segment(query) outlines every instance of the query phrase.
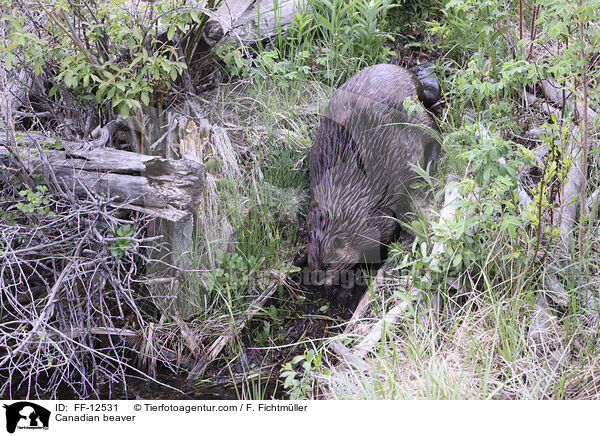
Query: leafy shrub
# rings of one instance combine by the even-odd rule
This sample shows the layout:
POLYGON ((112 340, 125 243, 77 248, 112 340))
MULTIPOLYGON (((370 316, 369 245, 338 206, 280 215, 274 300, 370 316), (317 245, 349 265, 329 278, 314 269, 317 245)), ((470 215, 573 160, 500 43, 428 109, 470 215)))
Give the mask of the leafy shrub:
POLYGON ((311 399, 311 389, 314 378, 319 375, 327 375, 329 371, 323 366, 322 358, 322 354, 312 349, 308 349, 303 355, 299 355, 295 357, 289 362, 284 365, 281 371, 281 376, 284 380, 284 387, 289 394, 291 400, 307 399, 311 399))
POLYGON ((251 279, 264 262, 264 258, 257 259, 252 257, 247 259, 236 253, 218 251, 214 268, 202 273, 207 287, 207 291, 210 292, 214 290, 228 288, 233 291, 244 291, 249 284, 251 279))
POLYGON ((16 205, 17 209, 24 213, 29 214, 37 213, 41 216, 48 214, 50 211, 48 205, 51 201, 45 196, 48 189, 44 184, 40 186, 36 186, 35 189, 27 189, 19 191, 19 196, 24 199, 16 205))
POLYGON ((291 82, 306 78, 309 72, 330 85, 335 85, 363 67, 387 61, 392 52, 384 43, 392 38, 382 30, 382 21, 392 5, 391 0, 309 0, 303 13, 297 14, 296 18, 283 35, 283 29, 268 48, 260 47, 250 59, 245 56, 247 47, 232 46, 222 47, 217 53, 227 64, 232 74, 250 76, 261 79, 281 77, 280 84, 284 86, 291 82))
POLYGON ((456 152, 462 151, 461 156, 474 178, 466 177, 458 183, 459 198, 456 204, 456 212, 452 218, 442 224, 433 224, 429 232, 415 239, 412 253, 407 254, 397 249, 392 253, 399 259, 399 268, 412 267, 417 276, 425 276, 427 272, 434 280, 457 276, 467 270, 476 275, 484 270, 486 275, 493 277, 503 273, 511 274, 524 266, 515 267, 513 262, 526 262, 530 237, 524 230, 530 222, 529 217, 521 214, 518 205, 519 200, 518 169, 525 164, 531 164, 531 157, 525 149, 505 140, 496 131, 489 131, 480 124, 474 123, 462 127, 445 138, 445 147, 456 152), (444 244, 445 250, 434 257, 429 252, 432 243, 444 244))
POLYGON ((206 17, 204 8, 186 6, 183 0, 175 2, 164 0, 145 4, 142 11, 145 17, 157 17, 145 21, 136 19, 128 9, 128 3, 103 1, 84 4, 65 1, 36 0, 34 4, 41 9, 49 20, 46 30, 51 37, 41 37, 32 29, 28 28, 22 10, 6 1, 2 2, 7 12, 1 18, 6 23, 9 37, 3 45, 5 67, 10 70, 14 65, 31 64, 36 74, 40 74, 48 67, 57 71, 54 84, 49 93, 50 98, 60 90, 61 84, 85 99, 101 103, 106 102, 125 119, 133 109, 140 109, 142 104, 149 105, 155 90, 168 89, 170 83, 180 77, 187 66, 184 56, 179 54, 174 41, 176 34, 184 34, 189 28, 204 22, 206 17), (159 41, 158 28, 166 29, 166 41, 159 41))

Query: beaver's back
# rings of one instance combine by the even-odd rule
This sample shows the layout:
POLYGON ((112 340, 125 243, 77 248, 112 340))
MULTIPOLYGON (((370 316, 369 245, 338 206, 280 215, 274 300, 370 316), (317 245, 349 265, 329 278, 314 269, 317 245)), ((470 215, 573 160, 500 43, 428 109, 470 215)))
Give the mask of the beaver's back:
POLYGON ((333 235, 346 234, 345 238, 353 241, 353 255, 366 256, 382 243, 390 243, 396 224, 386 216, 401 216, 407 209, 408 188, 414 176, 410 163, 425 166, 436 157, 439 146, 433 134, 435 126, 430 115, 423 110, 412 111, 409 116, 403 102, 409 97, 416 105, 421 105, 422 89, 416 75, 398 66, 385 64, 365 68, 347 81, 333 95, 315 138, 310 158, 310 185, 313 209, 318 207, 322 212, 313 216, 327 216, 327 220, 307 217, 311 240, 309 247, 309 262, 312 254, 313 264, 321 264, 325 255, 335 260, 329 241, 333 235), (361 238, 372 242, 359 242, 361 238))
POLYGON ((405 99, 410 98, 418 105, 423 92, 420 83, 414 74, 396 65, 382 64, 363 69, 340 87, 332 97, 315 139, 310 158, 310 171, 311 193, 323 200, 333 196, 332 189, 342 190, 350 185, 363 185, 375 195, 385 190, 392 190, 397 193, 405 191, 406 184, 413 175, 410 164, 417 164, 425 167, 438 150, 427 150, 439 146, 433 136, 435 125, 429 113, 415 111, 409 116, 404 108, 405 99), (336 180, 340 184, 331 184, 336 180))

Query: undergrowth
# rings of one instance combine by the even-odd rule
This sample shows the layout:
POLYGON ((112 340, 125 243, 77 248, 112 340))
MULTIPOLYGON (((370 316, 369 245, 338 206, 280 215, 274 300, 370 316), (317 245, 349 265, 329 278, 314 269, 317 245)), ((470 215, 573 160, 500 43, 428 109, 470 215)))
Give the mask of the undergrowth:
MULTIPOLYGON (((202 96, 211 108, 210 121, 231 136, 234 163, 217 158, 208 166, 207 184, 220 227, 212 234, 198 232, 194 254, 178 280, 193 314, 186 322, 202 331, 206 347, 223 335, 233 335, 226 365, 234 380, 234 366, 246 375, 235 387, 240 398, 266 398, 265 381, 279 378, 291 398, 321 398, 536 399, 599 398, 597 273, 600 262, 596 200, 581 207, 576 228, 565 233, 560 219, 573 201, 565 193, 578 148, 586 156, 579 196, 588 199, 598 188, 597 147, 590 147, 597 121, 585 118, 581 108, 598 108, 598 45, 597 0, 586 2, 539 0, 535 2, 454 0, 425 2, 378 0, 308 0, 306 10, 270 40, 242 47, 234 39, 214 50, 232 82, 202 96), (397 44, 414 49, 434 49, 441 54, 435 66, 445 97, 436 115, 443 135, 444 154, 437 177, 430 180, 437 212, 442 208, 444 187, 455 187, 456 214, 442 223, 436 214, 405 226, 412 234, 412 243, 394 245, 390 251, 391 274, 384 287, 369 279, 370 310, 362 322, 362 334, 334 337, 349 348, 361 340, 372 325, 396 305, 405 302, 406 309, 395 324, 385 326, 379 344, 363 359, 364 366, 342 365, 326 340, 312 342, 275 372, 266 359, 248 362, 248 354, 256 348, 275 350, 286 338, 280 321, 285 310, 271 303, 261 309, 253 331, 245 336, 238 328, 252 301, 268 286, 273 274, 293 272, 292 259, 303 247, 301 218, 308 203, 308 157, 312 137, 332 91, 363 67, 390 61, 397 44), (549 79, 574 102, 552 113, 541 90, 549 79)), ((161 83, 171 81, 185 85, 187 53, 176 53, 169 43, 149 43, 157 31, 132 20, 124 10, 101 9, 96 17, 80 5, 37 1, 41 8, 54 8, 47 28, 60 37, 50 52, 38 34, 23 28, 24 18, 15 13, 4 18, 15 38, 3 48, 4 63, 8 70, 24 55, 37 74, 44 62, 51 66, 53 86, 48 95, 55 100, 68 92, 126 118, 155 99, 173 96, 161 83), (69 29, 66 14, 79 15, 83 29, 69 29), (109 57, 103 50, 126 45, 127 54, 109 57), (86 44, 78 46, 78 34, 84 35, 86 44)), ((163 1, 146 7, 159 13, 169 41, 177 34, 184 39, 202 27, 207 15, 191 8, 173 9, 163 1)), ((51 220, 48 195, 42 186, 22 190, 10 216, 0 209, 1 220, 14 220, 17 215, 51 220)), ((111 239, 104 253, 119 269, 123 256, 130 256, 133 228, 126 224, 105 229, 111 239)), ((182 321, 162 305, 155 320, 182 321)), ((301 297, 279 286, 275 301, 301 297)))

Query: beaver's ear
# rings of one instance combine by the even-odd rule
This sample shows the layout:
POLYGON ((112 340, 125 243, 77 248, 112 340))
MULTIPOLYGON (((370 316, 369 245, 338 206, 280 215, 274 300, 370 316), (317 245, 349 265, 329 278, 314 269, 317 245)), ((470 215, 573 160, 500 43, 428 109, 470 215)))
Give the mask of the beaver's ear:
POLYGON ((345 238, 344 238, 340 236, 336 236, 332 241, 334 248, 342 250, 346 245, 346 243, 345 238))

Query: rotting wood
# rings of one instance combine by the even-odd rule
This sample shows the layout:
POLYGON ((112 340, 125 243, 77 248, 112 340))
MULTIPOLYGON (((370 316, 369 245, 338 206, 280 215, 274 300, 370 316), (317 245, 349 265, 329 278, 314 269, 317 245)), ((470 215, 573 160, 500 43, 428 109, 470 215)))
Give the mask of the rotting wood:
MULTIPOLYGON (((574 139, 579 135, 580 130, 577 126, 573 126, 573 130, 567 145, 568 155, 573 162, 567 174, 567 180, 563 189, 563 196, 561 200, 559 228, 560 226, 562 241, 567 253, 569 252, 569 236, 577 220, 576 219, 579 201, 571 201, 575 198, 579 198, 581 184, 583 179, 582 166, 583 168, 582 155, 579 145, 574 139)), ((562 112, 549 102, 543 103, 534 95, 530 93, 525 93, 525 98, 528 104, 532 105, 538 104, 541 110, 547 114, 554 117, 557 121, 562 119, 562 112)), ((558 93, 554 98, 559 99, 558 93)), ((592 111, 589 113, 595 115, 592 111)))
POLYGON ((353 328, 365 314, 369 307, 371 300, 371 294, 377 295, 382 283, 389 268, 389 259, 379 269, 373 283, 373 293, 368 289, 366 289, 350 319, 344 330, 345 334, 349 333, 353 328))
MULTIPOLYGON (((560 229, 562 243, 566 254, 570 253, 570 235, 577 221, 577 214, 580 204, 581 188, 584 177, 583 170, 584 166, 581 148, 575 139, 581 134, 578 126, 574 126, 567 144, 568 155, 572 162, 567 175, 567 180, 563 188, 563 194, 561 200, 560 213, 558 225, 560 229)), ((538 104, 541 110, 553 117, 558 121, 562 119, 562 112, 551 104, 555 102, 572 106, 571 99, 561 101, 562 95, 557 92, 547 90, 549 102, 542 102, 533 94, 525 93, 526 102, 531 105, 538 104)), ((545 277, 544 284, 548 293, 556 303, 562 306, 568 306, 568 294, 555 274, 545 277)), ((585 305, 596 312, 593 299, 587 290, 587 286, 581 286, 580 295, 585 305)), ((598 115, 589 107, 584 111, 579 101, 576 106, 576 110, 581 113, 587 113, 587 119, 589 123, 593 123, 598 115)), ((584 212, 586 204, 580 209, 584 212)), ((575 272, 576 276, 580 276, 580 272, 575 272)))
POLYGON ((592 108, 588 107, 584 108, 584 104, 580 101, 573 98, 573 91, 565 91, 565 89, 569 84, 562 85, 552 78, 547 78, 540 81, 544 94, 555 107, 563 109, 569 112, 575 110, 578 116, 582 116, 587 110, 587 116, 588 120, 592 120, 596 118, 597 114, 592 108))
POLYGON ((0 83, 2 86, 2 90, 0 93, 0 104, 1 114, 6 124, 12 125, 12 120, 14 112, 26 101, 27 94, 33 85, 34 79, 33 72, 27 69, 20 70, 15 77, 9 77, 15 75, 9 73, 2 67, 0 67, 0 83))
MULTIPOLYGON (((571 167, 569 169, 567 175, 567 181, 564 186, 563 191, 564 194, 561 203, 561 208, 562 212, 561 216, 560 225, 561 234, 565 248, 568 250, 569 246, 569 236, 574 227, 577 222, 577 211, 579 207, 579 201, 581 186, 584 178, 583 171, 583 156, 580 145, 571 139, 568 143, 568 155, 572 161, 571 167), (574 202, 573 199, 579 199, 574 202)), ((574 138, 579 134, 580 129, 574 126, 572 134, 574 138)))
MULTIPOLYGON (((49 173, 53 173, 63 189, 73 190, 78 196, 86 196, 88 191, 104 195, 128 208, 173 222, 178 222, 190 216, 190 212, 195 210, 201 201, 205 168, 202 164, 188 157, 176 160, 146 155, 109 148, 93 148, 88 150, 75 147, 81 143, 70 141, 60 141, 65 150, 51 150, 43 160, 40 155, 41 149, 33 146, 42 143, 55 144, 56 139, 32 132, 24 132, 17 136, 26 146, 18 149, 22 161, 30 173, 41 173, 49 180, 49 173)), ((0 145, 0 163, 8 167, 8 149, 0 145)), ((0 144, 6 144, 6 135, 0 135, 0 144)))
POLYGON ((276 3, 271 0, 256 1, 252 0, 226 0, 206 23, 203 32, 205 41, 211 46, 219 42, 231 39, 240 44, 252 43, 262 39, 274 36, 293 21, 297 14, 303 11, 305 4, 302 0, 284 0, 276 3))
MULTIPOLYGON (((396 321, 414 302, 403 301, 393 307, 375 324, 371 330, 355 348, 353 355, 355 359, 363 359, 375 346, 380 340, 384 331, 389 325, 393 325, 396 321)), ((421 290, 416 290, 412 292, 411 296, 421 299, 421 290)))
POLYGON ((334 340, 329 343, 329 347, 332 352, 347 365, 352 365, 360 369, 365 370, 369 368, 369 364, 364 360, 356 355, 349 349, 345 346, 338 340, 334 340))
POLYGON ((228 34, 244 13, 253 4, 255 0, 223 0, 211 19, 210 17, 205 24, 204 32, 207 39, 212 40, 216 43, 228 34))
POLYGON ((120 336, 118 337, 137 337, 141 335, 141 333, 137 331, 129 329, 124 328, 104 327, 94 327, 89 329, 77 328, 72 327, 70 331, 72 337, 86 336, 90 334, 93 335, 120 336))

